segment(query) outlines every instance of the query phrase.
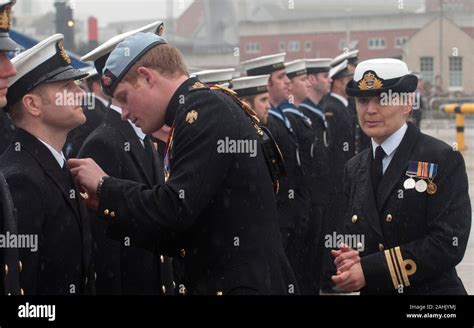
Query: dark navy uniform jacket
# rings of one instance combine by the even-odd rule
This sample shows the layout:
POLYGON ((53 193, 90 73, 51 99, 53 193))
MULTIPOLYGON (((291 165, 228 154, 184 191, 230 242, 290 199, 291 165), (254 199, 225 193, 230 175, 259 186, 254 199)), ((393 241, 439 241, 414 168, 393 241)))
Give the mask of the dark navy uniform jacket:
MULTIPOLYGON (((149 250, 141 248, 141 233, 134 233, 135 226, 108 225, 107 221, 103 219, 103 213, 90 212, 91 224, 94 240, 95 267, 97 274, 96 288, 97 294, 163 294, 168 295, 173 292, 173 280, 170 259, 158 253, 153 254, 154 249, 149 250)), ((139 182, 151 187, 155 184, 163 183, 164 178, 163 167, 149 138, 145 137, 143 146, 138 136, 128 121, 122 121, 119 113, 109 107, 103 121, 89 136, 85 141, 79 153, 80 158, 93 158, 107 174, 114 177, 139 182)))
POLYGON ((462 260, 467 245, 471 223, 471 210, 466 169, 462 155, 452 147, 421 132, 411 122, 383 177, 376 193, 374 193, 371 178, 371 167, 373 160, 372 148, 366 149, 348 162, 345 173, 345 195, 347 211, 343 218, 344 226, 343 233, 350 235, 364 235, 364 247, 361 253, 361 263, 367 285, 362 290, 362 294, 465 294, 466 292, 454 268, 462 260), (438 164, 437 174, 433 181, 437 186, 437 193, 418 192, 414 189, 404 189, 404 183, 409 161, 424 162, 438 164))
POLYGON ((19 250, 21 265, 20 281, 22 289, 25 295, 56 295, 89 294, 94 293, 94 276, 92 256, 92 238, 86 209, 74 184, 66 163, 62 169, 49 149, 35 137, 22 129, 17 128, 11 144, 0 158, 0 167, 9 185, 17 215, 18 233, 28 235, 32 234, 38 237, 37 250, 32 252, 30 248, 23 248, 19 250))
POLYGON ((272 181, 261 148, 254 156, 242 150, 219 151, 219 145, 226 140, 257 142, 257 132, 246 114, 231 97, 220 91, 211 90, 194 78, 185 81, 173 95, 166 111, 165 124, 174 127, 166 161, 169 174, 166 183, 150 187, 135 182, 113 178, 106 179, 102 186, 99 203, 99 211, 109 214, 111 220, 123 220, 136 217, 136 223, 151 228, 153 242, 161 240, 160 249, 167 250, 168 254, 180 256, 184 263, 184 287, 190 294, 290 294, 298 291, 294 275, 282 247, 277 218, 277 213, 272 181))

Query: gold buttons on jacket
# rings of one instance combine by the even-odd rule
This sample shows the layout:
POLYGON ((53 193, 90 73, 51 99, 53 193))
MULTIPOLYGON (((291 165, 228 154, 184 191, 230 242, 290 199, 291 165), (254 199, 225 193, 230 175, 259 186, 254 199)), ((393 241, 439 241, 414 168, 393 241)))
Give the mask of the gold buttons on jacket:
POLYGON ((381 242, 379 245, 379 249, 380 251, 384 251, 384 246, 381 242))
POLYGON ((357 215, 353 215, 352 218, 352 223, 355 224, 357 222, 358 218, 358 216, 357 215))
POLYGON ((386 217, 386 222, 390 223, 391 221, 392 223, 393 218, 391 214, 388 214, 386 217))
POLYGON ((185 257, 186 253, 185 249, 181 249, 180 251, 180 255, 183 259, 185 257))
POLYGON ((23 267, 23 265, 21 259, 18 263, 19 267, 19 271, 21 274, 23 267))
POLYGON ((104 216, 109 216, 113 218, 116 216, 116 213, 113 211, 108 210, 110 209, 105 209, 103 212, 104 216))
POLYGON ((5 275, 8 275, 9 269, 7 264, 6 263, 4 267, 5 275))

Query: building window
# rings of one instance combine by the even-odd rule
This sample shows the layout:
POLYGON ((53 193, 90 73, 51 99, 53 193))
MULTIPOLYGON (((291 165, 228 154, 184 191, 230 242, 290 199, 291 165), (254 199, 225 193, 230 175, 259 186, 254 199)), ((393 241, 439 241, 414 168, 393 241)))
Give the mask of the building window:
POLYGON ((449 87, 452 88, 462 88, 463 84, 463 64, 462 57, 450 57, 449 60, 449 87))
POLYGON ((257 42, 250 42, 246 44, 245 52, 248 54, 251 54, 260 53, 260 44, 257 42))
POLYGON ((423 80, 432 84, 433 83, 434 71, 433 57, 421 57, 420 60, 420 71, 423 77, 423 80))
POLYGON ((406 43, 408 41, 408 37, 399 37, 395 38, 395 48, 403 48, 403 47, 406 43))
POLYGON ((305 41, 304 46, 305 52, 311 52, 312 48, 312 42, 310 41, 305 41))
POLYGON ((279 44, 279 52, 285 52, 286 50, 286 45, 284 41, 281 41, 279 44))
POLYGON ((291 52, 299 52, 300 50, 300 42, 298 41, 289 41, 288 44, 288 51, 291 52))
POLYGON ((373 50, 376 49, 385 49, 386 47, 386 43, 384 38, 373 38, 368 40, 368 48, 373 50))

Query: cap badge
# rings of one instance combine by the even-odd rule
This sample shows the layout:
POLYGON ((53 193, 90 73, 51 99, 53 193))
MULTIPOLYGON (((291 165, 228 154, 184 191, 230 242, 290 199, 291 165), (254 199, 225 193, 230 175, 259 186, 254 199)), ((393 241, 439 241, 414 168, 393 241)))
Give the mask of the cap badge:
POLYGON ((263 86, 258 86, 256 89, 257 92, 259 93, 263 92, 267 92, 268 90, 267 86, 265 85, 263 86))
POLYGON ((112 80, 109 76, 103 75, 101 79, 102 79, 102 84, 107 87, 111 85, 112 81, 112 80))
POLYGON ((164 34, 165 28, 164 30, 164 25, 160 25, 159 29, 158 30, 158 35, 161 36, 164 34))
POLYGON ((9 30, 10 26, 10 11, 11 9, 7 7, 0 13, 0 29, 7 30, 9 30))
POLYGON ((273 68, 279 70, 279 69, 283 69, 285 68, 285 64, 282 62, 283 63, 279 63, 273 64, 273 68))
POLYGON ((66 52, 62 43, 63 42, 58 42, 58 45, 59 53, 65 62, 69 65, 71 64, 71 60, 67 53, 66 52))
POLYGON ((194 110, 193 110, 189 112, 188 112, 186 116, 186 120, 188 124, 192 124, 196 121, 197 121, 198 116, 198 112, 194 110))
POLYGON ((359 81, 358 86, 360 90, 377 90, 382 88, 383 86, 383 82, 371 71, 369 71, 364 74, 363 78, 359 81))

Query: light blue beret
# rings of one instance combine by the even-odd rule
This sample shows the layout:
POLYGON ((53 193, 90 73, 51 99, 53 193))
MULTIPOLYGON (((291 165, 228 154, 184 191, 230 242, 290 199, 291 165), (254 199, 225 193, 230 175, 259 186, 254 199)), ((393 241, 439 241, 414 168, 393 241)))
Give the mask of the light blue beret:
POLYGON ((119 83, 124 77, 130 68, 146 53, 152 48, 158 45, 168 43, 164 38, 153 33, 141 33, 141 32, 130 36, 123 40, 111 53, 104 67, 101 83, 102 88, 105 94, 112 96, 115 89, 119 83))

